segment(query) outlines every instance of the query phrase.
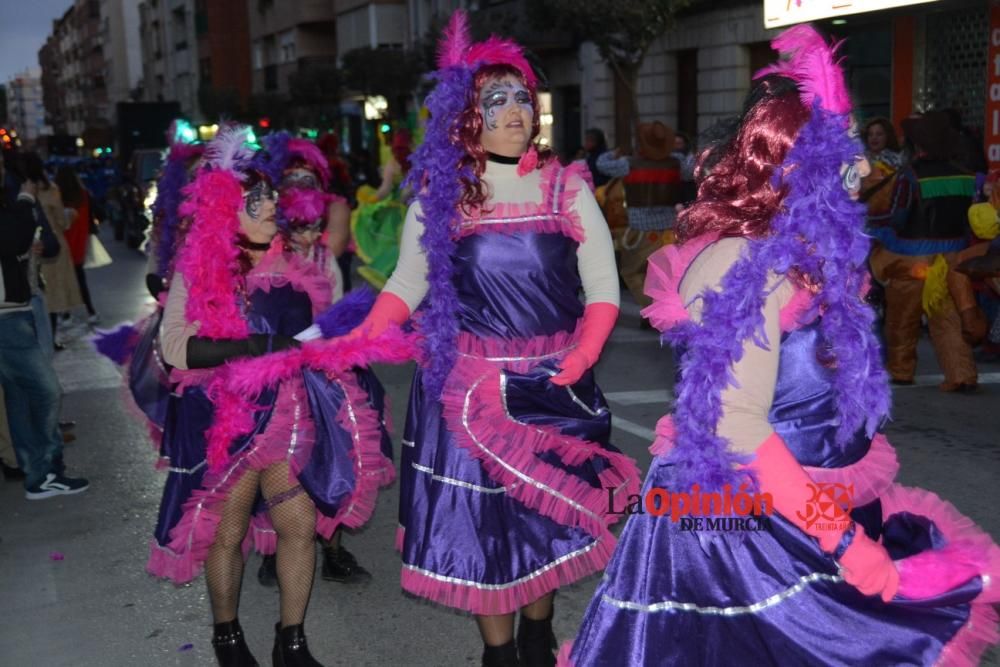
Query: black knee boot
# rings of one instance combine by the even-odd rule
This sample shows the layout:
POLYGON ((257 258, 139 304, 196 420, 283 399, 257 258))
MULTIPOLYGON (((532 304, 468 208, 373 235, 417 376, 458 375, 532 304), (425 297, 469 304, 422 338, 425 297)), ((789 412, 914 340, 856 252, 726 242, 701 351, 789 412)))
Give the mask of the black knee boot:
POLYGON ((293 625, 282 629, 279 622, 276 626, 276 635, 274 647, 272 654, 273 667, 323 667, 310 653, 307 644, 303 624, 293 625))
POLYGON ((482 667, 519 667, 520 664, 518 660, 517 649, 514 639, 501 646, 496 646, 484 645, 484 650, 482 658, 482 667))
POLYGON ((258 663, 250 651, 245 641, 242 629, 237 618, 232 621, 215 624, 212 642, 216 657, 220 667, 258 667, 258 663))
POLYGON ((552 629, 552 621, 553 615, 550 611, 549 618, 542 620, 532 620, 522 614, 520 620, 517 632, 517 648, 523 667, 554 667, 556 660, 554 653, 556 649, 556 639, 552 629))

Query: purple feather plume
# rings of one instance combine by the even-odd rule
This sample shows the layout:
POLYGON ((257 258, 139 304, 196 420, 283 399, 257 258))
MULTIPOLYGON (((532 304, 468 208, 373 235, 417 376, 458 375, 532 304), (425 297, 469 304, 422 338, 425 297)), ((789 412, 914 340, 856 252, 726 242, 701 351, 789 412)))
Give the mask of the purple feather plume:
POLYGON ((750 241, 744 255, 724 276, 719 291, 705 290, 701 323, 686 321, 664 334, 664 339, 683 351, 675 414, 676 442, 667 460, 676 465, 678 488, 686 489, 696 482, 706 491, 718 490, 725 484, 739 485, 752 480, 735 466, 747 460, 729 449, 729 442, 715 431, 722 413, 721 393, 732 382, 731 367, 741 358, 744 341, 751 339, 763 346, 780 344, 764 339, 762 310, 766 299, 769 271, 784 275, 794 269, 821 286, 812 308, 821 315, 820 328, 832 364, 839 416, 836 443, 842 446, 862 428, 871 436, 888 417, 891 401, 886 373, 881 362, 879 344, 873 332, 874 314, 862 298, 870 239, 864 235, 865 207, 849 198, 841 183, 840 165, 851 162, 863 151, 858 139, 847 136, 848 115, 828 112, 816 106, 779 171, 789 189, 781 211, 772 221, 772 236, 750 241))
POLYGON ((473 84, 473 71, 468 67, 457 66, 440 70, 431 76, 438 82, 425 101, 430 114, 424 141, 410 159, 412 165, 405 185, 417 191, 421 210, 420 220, 425 228, 420 240, 427 257, 429 290, 424 303, 420 327, 424 337, 424 350, 427 363, 423 375, 423 389, 433 398, 439 397, 446 378, 456 359, 458 296, 452 280, 453 270, 452 258, 455 248, 455 234, 460 222, 459 205, 463 189, 462 181, 476 179, 470 167, 461 168, 460 163, 465 151, 455 138, 458 133, 455 124, 465 106, 468 92, 473 84))
POLYGON ((332 305, 315 318, 315 323, 321 330, 324 338, 330 338, 344 335, 360 325, 375 303, 375 292, 366 286, 349 291, 341 300, 332 305))
POLYGON ((112 330, 97 331, 90 341, 98 352, 108 358, 117 365, 123 365, 129 360, 133 353, 140 337, 140 331, 131 324, 124 324, 112 330))
POLYGON ((157 195, 152 208, 159 231, 157 242, 157 274, 169 280, 171 262, 175 254, 178 230, 181 219, 179 208, 183 198, 182 190, 188 181, 188 161, 200 155, 203 149, 200 145, 177 144, 170 149, 160 179, 157 184, 157 195))
POLYGON ((266 175, 272 184, 276 185, 280 183, 285 169, 291 159, 291 154, 289 150, 289 143, 291 136, 288 132, 282 131, 266 135, 261 142, 263 150, 258 152, 254 160, 254 168, 266 175))

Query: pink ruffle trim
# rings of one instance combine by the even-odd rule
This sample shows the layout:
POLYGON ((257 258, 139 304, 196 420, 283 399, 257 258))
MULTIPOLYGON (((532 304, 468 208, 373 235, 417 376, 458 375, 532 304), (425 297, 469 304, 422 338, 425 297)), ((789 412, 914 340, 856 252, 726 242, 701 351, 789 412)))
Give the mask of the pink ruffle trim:
POLYGON ((815 482, 854 485, 853 505, 857 507, 867 504, 881 497, 892 485, 899 468, 895 450, 883 434, 879 433, 873 437, 869 450, 862 459, 850 465, 839 468, 823 468, 804 466, 805 471, 815 482))
POLYGON ((980 656, 986 649, 1000 641, 997 611, 991 606, 1000 600, 1000 589, 996 584, 1000 571, 1000 547, 970 519, 962 514, 953 506, 930 491, 893 484, 881 497, 883 516, 884 520, 896 513, 905 512, 925 517, 933 521, 949 544, 960 544, 976 552, 982 565, 983 590, 971 605, 970 618, 958 633, 944 648, 935 665, 957 667, 972 667, 979 664, 980 656))
POLYGON ((606 487, 623 488, 627 494, 638 493, 640 476, 634 461, 625 455, 607 450, 592 442, 562 434, 556 427, 522 424, 507 413, 502 392, 503 368, 522 373, 548 355, 556 356, 574 344, 573 334, 564 333, 553 336, 516 341, 480 340, 464 334, 459 337, 460 355, 446 382, 442 394, 443 416, 457 444, 470 452, 494 482, 507 487, 511 498, 563 525, 579 527, 614 546, 614 538, 606 527, 618 517, 608 514, 606 487), (579 465, 596 457, 605 459, 610 465, 599 474, 602 488, 597 489, 541 459, 537 454, 547 451, 556 453, 566 465, 579 465), (503 360, 490 361, 485 357, 496 357, 503 360))
MULTIPOLYGON (((651 255, 648 261, 647 274, 643 292, 654 301, 640 312, 658 331, 665 332, 677 325, 690 319, 687 307, 680 295, 680 286, 689 267, 698 255, 718 239, 717 235, 705 234, 681 244, 668 245, 651 255)), ((780 329, 786 333, 807 324, 815 317, 810 317, 812 309, 812 292, 803 288, 796 288, 793 298, 780 310, 780 329)))
POLYGON ((670 244, 653 253, 649 258, 644 288, 644 293, 654 301, 640 312, 659 331, 664 332, 689 319, 688 311, 680 296, 680 284, 689 266, 706 247, 717 240, 717 236, 706 234, 682 244, 670 244))
POLYGON ((584 242, 585 236, 579 214, 573 205, 582 187, 593 188, 590 172, 585 162, 577 161, 564 168, 554 160, 542 167, 540 187, 544 195, 541 203, 528 202, 522 203, 501 202, 466 219, 460 230, 460 237, 489 231, 511 234, 527 232, 560 233, 580 243, 584 242), (509 220, 524 217, 536 218, 519 222, 506 222, 495 224, 476 224, 480 218, 497 218, 509 220))
POLYGON ((332 293, 330 279, 314 262, 304 260, 297 254, 280 252, 280 246, 275 245, 246 277, 247 294, 257 290, 269 293, 272 288, 280 288, 291 284, 296 291, 305 292, 310 298, 313 316, 323 312, 332 303, 332 293))
POLYGON ((460 609, 479 615, 494 615, 511 613, 556 589, 573 583, 602 570, 609 560, 614 549, 614 538, 609 539, 599 538, 590 549, 550 567, 541 569, 523 579, 500 588, 484 588, 474 582, 464 584, 453 581, 442 581, 432 575, 403 566, 401 576, 401 587, 409 593, 449 607, 460 609))
POLYGON ((575 667, 575 663, 571 660, 571 656, 574 644, 572 641, 566 641, 561 646, 556 659, 556 667, 575 667))

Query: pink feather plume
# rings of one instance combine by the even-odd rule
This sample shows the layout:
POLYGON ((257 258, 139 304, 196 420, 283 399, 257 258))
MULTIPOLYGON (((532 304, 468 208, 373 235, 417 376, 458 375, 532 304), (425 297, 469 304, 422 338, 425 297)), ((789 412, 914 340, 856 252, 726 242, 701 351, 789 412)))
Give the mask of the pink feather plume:
POLYGON ((319 190, 294 188, 288 190, 281 195, 279 205, 286 219, 293 224, 298 222, 308 224, 325 217, 327 206, 335 198, 319 190))
POLYGON ((328 161, 320 149, 312 142, 306 139, 298 138, 293 138, 288 141, 288 152, 293 156, 303 160, 316 172, 324 188, 328 187, 331 177, 331 172, 328 161))
POLYGON ((467 17, 463 10, 456 10, 444 31, 438 50, 438 67, 443 68, 459 65, 475 68, 481 65, 506 64, 510 65, 520 70, 530 88, 536 88, 538 81, 533 69, 524 56, 522 48, 513 40, 500 38, 494 35, 482 42, 472 44, 470 36, 467 17))
POLYGON ((836 53, 840 43, 830 44, 810 25, 800 24, 786 30, 771 41, 771 46, 785 58, 777 63, 762 69, 754 75, 755 79, 774 73, 795 80, 799 85, 803 102, 811 108, 815 99, 819 97, 821 108, 837 114, 848 113, 852 107, 851 101, 836 53))

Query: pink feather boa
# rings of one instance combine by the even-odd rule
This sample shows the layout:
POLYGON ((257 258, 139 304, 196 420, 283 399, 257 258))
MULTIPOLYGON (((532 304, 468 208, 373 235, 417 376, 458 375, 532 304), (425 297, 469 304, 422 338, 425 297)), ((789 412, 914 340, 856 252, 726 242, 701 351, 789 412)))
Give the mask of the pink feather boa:
POLYGON ((336 196, 314 189, 290 188, 281 194, 279 206, 285 218, 291 223, 299 222, 307 224, 325 218, 327 209, 330 203, 336 200, 336 196))
POLYGON ((239 309, 235 295, 240 272, 236 239, 240 229, 238 212, 242 204, 242 189, 238 180, 232 173, 224 171, 203 171, 184 191, 187 198, 180 208, 181 216, 192 216, 194 222, 186 236, 177 261, 177 270, 185 277, 188 290, 188 298, 185 311, 186 321, 199 323, 199 335, 215 339, 245 339, 249 333, 246 321, 239 309))
POLYGON ((331 177, 331 172, 328 161, 320 149, 309 140, 300 138, 293 138, 288 141, 288 151, 293 157, 301 159, 312 169, 316 172, 324 188, 329 185, 331 177))

